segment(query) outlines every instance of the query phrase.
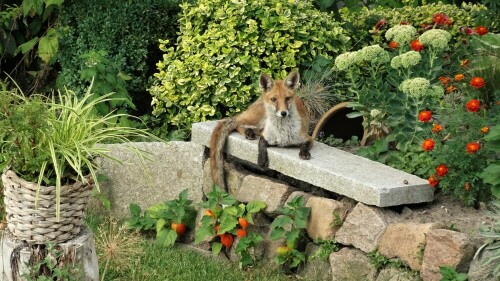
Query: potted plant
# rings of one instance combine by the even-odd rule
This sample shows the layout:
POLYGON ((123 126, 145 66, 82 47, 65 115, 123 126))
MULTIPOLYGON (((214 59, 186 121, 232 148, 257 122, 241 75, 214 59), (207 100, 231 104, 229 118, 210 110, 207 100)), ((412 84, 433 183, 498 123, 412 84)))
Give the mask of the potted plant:
MULTIPOLYGON (((98 116, 94 109, 103 103, 113 101, 112 94, 97 96, 91 93, 91 87, 80 97, 70 90, 59 91, 50 98, 36 95, 27 97, 19 90, 8 90, 4 84, 0 94, 0 167, 4 171, 2 176, 8 229, 16 239, 32 244, 43 244, 49 241, 59 243, 69 240, 79 234, 83 221, 84 211, 91 191, 94 186, 99 190, 99 184, 96 180, 98 166, 92 161, 96 157, 110 157, 107 149, 99 144, 104 143, 127 143, 131 137, 154 137, 145 130, 121 126, 116 123, 117 118, 130 116, 113 112, 103 116, 98 116)), ((131 146, 130 149, 141 152, 131 146)))

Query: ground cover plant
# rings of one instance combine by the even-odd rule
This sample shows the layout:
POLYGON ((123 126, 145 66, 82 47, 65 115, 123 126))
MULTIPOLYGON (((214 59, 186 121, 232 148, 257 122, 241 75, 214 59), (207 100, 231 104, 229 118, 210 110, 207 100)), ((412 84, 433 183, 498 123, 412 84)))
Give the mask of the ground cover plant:
POLYGON ((209 119, 216 119, 232 115, 242 110, 256 98, 259 92, 256 82, 260 74, 264 72, 283 77, 292 70, 296 70, 303 62, 312 62, 316 55, 320 54, 331 57, 345 50, 349 43, 347 34, 329 14, 318 11, 307 1, 243 1, 201 0, 193 4, 185 3, 181 5, 182 11, 179 19, 180 35, 175 43, 170 40, 162 40, 159 48, 165 52, 162 60, 157 64, 159 70, 155 74, 156 84, 148 90, 153 97, 154 114, 165 113, 169 124, 178 129, 189 130, 192 123, 209 119))

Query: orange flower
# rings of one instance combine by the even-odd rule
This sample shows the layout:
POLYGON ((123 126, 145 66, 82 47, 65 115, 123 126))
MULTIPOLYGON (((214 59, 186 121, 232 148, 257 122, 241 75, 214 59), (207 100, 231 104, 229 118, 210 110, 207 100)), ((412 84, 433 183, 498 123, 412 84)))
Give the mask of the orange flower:
POLYGON ((422 144, 423 149, 426 151, 432 151, 434 148, 435 142, 430 138, 431 139, 426 139, 422 144))
POLYGON ((479 143, 475 142, 470 142, 472 143, 468 143, 466 147, 466 150, 468 154, 473 154, 480 148, 479 143))
POLYGON ((475 27, 475 30, 478 35, 482 36, 488 33, 488 29, 484 26, 479 26, 475 27))
POLYGON ((466 59, 463 60, 462 59, 460 63, 462 67, 466 67, 470 62, 470 60, 466 59))
POLYGON ((464 189, 467 191, 469 191, 470 187, 469 181, 468 183, 467 181, 464 185, 464 189))
POLYGON ((484 87, 485 83, 484 79, 480 77, 473 77, 470 82, 470 85, 475 88, 478 89, 484 87))
POLYGON ((465 78, 464 74, 456 74, 455 76, 455 80, 458 81, 460 81, 464 79, 465 78))
POLYGON ((447 16, 443 13, 441 13, 433 15, 433 23, 444 24, 448 22, 449 20, 447 16))
POLYGON ((448 86, 446 85, 452 81, 451 78, 444 76, 440 76, 438 79, 441 83, 444 86, 448 86))
POLYGON ((488 126, 484 126, 481 130, 481 133, 486 134, 489 132, 489 127, 488 126))
POLYGON ((450 93, 456 90, 457 88, 455 86, 451 85, 446 88, 446 93, 450 93))
POLYGON ((469 101, 468 101, 466 105, 467 110, 471 112, 478 112, 480 108, 480 101, 476 99, 474 99, 469 101))
POLYGON ((448 169, 446 165, 445 164, 441 164, 436 167, 436 171, 437 175, 441 177, 445 176, 448 172, 448 169))
POLYGON ((432 132, 434 133, 438 133, 442 131, 442 127, 441 125, 436 123, 437 124, 433 124, 432 132))
POLYGON ((390 49, 394 49, 399 47, 399 44, 397 42, 393 41, 392 40, 389 44, 390 49))
POLYGON ((415 40, 411 41, 410 46, 412 50, 419 52, 423 50, 424 49, 424 45, 421 43, 420 42, 418 39, 413 39, 415 40))
POLYGON ((431 120, 432 116, 432 112, 427 110, 425 111, 421 111, 418 116, 418 119, 422 122, 427 122, 431 120))
POLYGON ((438 177, 436 176, 438 175, 433 175, 428 178, 429 185, 432 185, 430 186, 435 187, 439 182, 440 181, 438 177))

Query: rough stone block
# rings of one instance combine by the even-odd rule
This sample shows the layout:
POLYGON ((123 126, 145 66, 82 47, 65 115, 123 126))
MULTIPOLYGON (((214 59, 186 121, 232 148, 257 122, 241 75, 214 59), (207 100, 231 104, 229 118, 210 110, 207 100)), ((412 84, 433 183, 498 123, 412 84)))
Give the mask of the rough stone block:
POLYGON ((457 272, 467 272, 470 262, 473 257, 475 248, 469 237, 462 233, 444 229, 434 229, 427 234, 426 245, 424 252, 422 267, 420 274, 424 281, 437 281, 441 279, 440 266, 448 266, 456 268, 457 272))
POLYGON ((179 193, 188 188, 188 197, 196 202, 200 202, 203 196, 202 189, 204 153, 205 147, 189 142, 170 142, 166 143, 154 142, 143 142, 141 143, 133 143, 133 147, 145 152, 144 156, 149 159, 142 159, 130 149, 128 145, 120 144, 103 145, 110 150, 110 156, 121 161, 120 163, 104 158, 97 160, 104 174, 108 179, 100 185, 111 201, 111 212, 116 217, 122 218, 130 216, 129 205, 136 202, 143 210, 154 204, 177 198, 179 193))
POLYGON ((236 198, 238 201, 247 203, 251 201, 261 201, 265 202, 267 206, 264 213, 273 215, 277 214, 278 208, 282 207, 289 195, 295 190, 291 187, 285 184, 277 183, 265 178, 252 175, 247 175, 244 179, 241 187, 236 198))
POLYGON ((370 263, 370 260, 365 253, 357 249, 348 248, 344 248, 339 251, 331 253, 329 258, 332 271, 333 281, 358 280, 368 281, 372 281, 376 280, 376 276, 377 272, 376 268, 370 263))
MULTIPOLYGON (((298 158, 298 148, 288 148, 272 147, 268 148, 269 164, 269 169, 277 171, 287 176, 309 183, 313 185, 354 199, 365 204, 383 207, 433 201, 434 190, 426 180, 368 159, 316 142, 311 151, 312 159, 305 161, 298 158)), ((234 132, 228 139, 225 152, 239 159, 252 163, 257 163, 258 140, 248 140, 234 132)), ((216 121, 194 123, 192 129, 191 141, 208 147, 213 129, 216 125, 216 121)))
POLYGON ((317 239, 329 240, 334 238, 336 233, 343 223, 348 211, 348 206, 338 201, 331 199, 320 197, 310 197, 306 204, 306 206, 311 208, 311 212, 307 224, 307 232, 310 238, 314 240, 317 239))
POLYGON ((365 252, 366 253, 371 252, 377 249, 381 237, 388 225, 396 214, 389 211, 374 207, 367 206, 361 203, 358 203, 346 218, 341 228, 336 232, 336 241, 345 245, 351 245, 365 252))
POLYGON ((304 252, 306 256, 306 261, 301 269, 298 274, 303 278, 309 280, 332 280, 331 267, 327 259, 323 260, 318 257, 311 258, 319 250, 319 246, 312 243, 307 243, 306 247, 304 252))
POLYGON ((412 269, 417 271, 421 270, 421 266, 427 233, 433 229, 439 227, 439 225, 431 223, 422 224, 410 223, 397 223, 395 224, 390 224, 381 238, 378 250, 380 253, 388 258, 398 258, 405 262, 412 269))
POLYGON ((393 267, 389 267, 381 270, 377 277, 376 281, 415 281, 420 280, 416 275, 415 277, 416 274, 393 267))
MULTIPOLYGON (((225 162, 224 167, 226 182, 227 189, 229 189, 225 191, 233 196, 237 195, 243 181, 243 180, 249 173, 238 168, 234 164, 225 162)), ((210 159, 206 160, 204 165, 203 186, 203 192, 205 195, 211 191, 213 187, 213 183, 210 172, 210 159)))

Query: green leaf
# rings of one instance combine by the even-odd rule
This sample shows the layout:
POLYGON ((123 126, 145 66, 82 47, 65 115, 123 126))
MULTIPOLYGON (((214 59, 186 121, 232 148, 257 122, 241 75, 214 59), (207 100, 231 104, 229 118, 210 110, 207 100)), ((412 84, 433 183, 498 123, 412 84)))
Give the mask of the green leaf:
POLYGON ((131 203, 129 206, 130 211, 133 217, 137 217, 141 215, 141 210, 140 206, 134 203, 131 203))
POLYGON ((238 214, 238 208, 235 206, 229 206, 224 209, 224 213, 231 216, 237 216, 238 214))
POLYGON ((222 244, 218 242, 213 242, 211 248, 214 255, 218 255, 220 252, 222 248, 222 244))
POLYGON ((156 229, 157 235, 163 230, 164 230, 164 226, 168 223, 163 219, 162 218, 158 220, 156 225, 156 229))
POLYGON ((272 229, 270 236, 270 239, 274 241, 275 240, 277 240, 285 236, 286 230, 283 228, 280 227, 272 229))
POLYGON ((56 55, 59 47, 59 35, 55 28, 50 28, 45 36, 41 37, 38 46, 38 55, 46 64, 50 64, 51 59, 56 55))
POLYGON ((51 6, 49 5, 54 5, 58 7, 59 7, 63 4, 64 0, 45 0, 46 7, 51 6))
POLYGON ((33 48, 39 40, 39 39, 40 38, 36 37, 24 43, 20 45, 19 45, 15 51, 15 53, 18 53, 20 50, 22 54, 26 54, 28 52, 33 49, 33 48))
POLYGON ((200 243, 204 241, 208 238, 211 237, 215 236, 215 231, 213 226, 211 225, 203 225, 202 223, 202 227, 201 227, 196 231, 195 236, 195 241, 194 243, 195 245, 200 243))
POLYGON ((238 221, 236 217, 230 216, 223 216, 221 219, 219 233, 223 233, 232 231, 236 226, 238 223, 238 221))
POLYGON ((170 229, 164 229, 157 234, 157 242, 163 245, 164 246, 170 246, 174 245, 176 240, 178 236, 176 232, 174 230, 170 229))
POLYGON ((180 201, 186 201, 188 197, 188 189, 184 189, 179 195, 178 197, 180 201))
POLYGON ((247 213, 252 214, 252 213, 256 213, 263 209, 265 209, 267 206, 265 202, 261 201, 250 201, 246 206, 247 213))
POLYGON ((274 227, 283 227, 287 225, 292 223, 294 221, 288 216, 279 216, 274 219, 270 226, 273 228, 274 227))

